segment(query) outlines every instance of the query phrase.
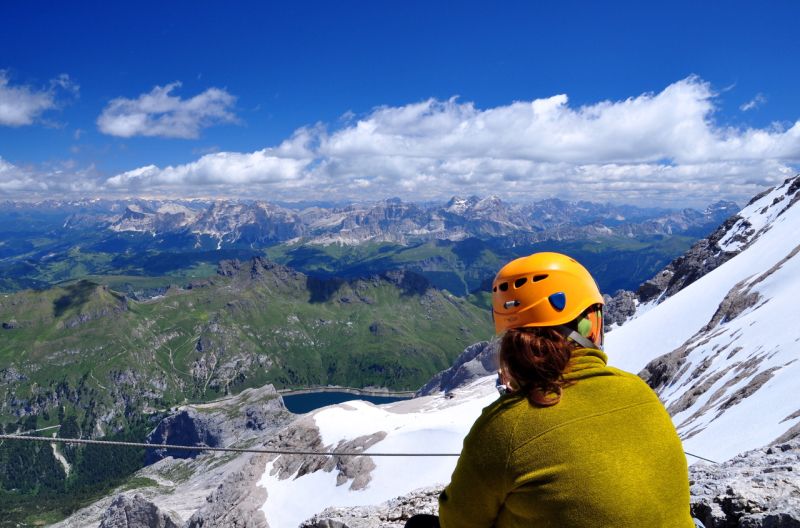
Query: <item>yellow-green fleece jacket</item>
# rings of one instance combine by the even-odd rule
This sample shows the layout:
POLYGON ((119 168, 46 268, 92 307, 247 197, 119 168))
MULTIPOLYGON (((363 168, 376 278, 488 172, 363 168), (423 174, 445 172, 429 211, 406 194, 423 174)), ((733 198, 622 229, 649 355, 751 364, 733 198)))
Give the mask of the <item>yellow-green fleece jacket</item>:
POLYGON ((607 366, 605 354, 599 350, 579 349, 574 352, 564 376, 571 384, 563 388, 561 401, 552 407, 534 407, 523 396, 507 395, 485 408, 467 436, 451 482, 439 497, 441 528, 546 528, 690 528, 694 526, 689 510, 689 487, 687 465, 681 442, 668 414, 654 392, 638 376, 607 366))

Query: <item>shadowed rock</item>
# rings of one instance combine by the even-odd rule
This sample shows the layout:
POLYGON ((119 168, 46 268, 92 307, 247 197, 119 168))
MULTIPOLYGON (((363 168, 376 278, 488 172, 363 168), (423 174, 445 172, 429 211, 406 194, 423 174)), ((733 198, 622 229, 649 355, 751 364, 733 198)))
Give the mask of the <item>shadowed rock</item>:
POLYGON ((179 517, 175 513, 162 511, 154 504, 139 494, 129 496, 121 494, 114 499, 102 518, 99 528, 179 528, 182 524, 179 517))
POLYGON ((449 392, 482 377, 496 373, 498 366, 497 359, 498 341, 482 341, 469 346, 460 354, 451 367, 437 374, 415 394, 419 396, 423 396, 433 394, 440 391, 449 392))

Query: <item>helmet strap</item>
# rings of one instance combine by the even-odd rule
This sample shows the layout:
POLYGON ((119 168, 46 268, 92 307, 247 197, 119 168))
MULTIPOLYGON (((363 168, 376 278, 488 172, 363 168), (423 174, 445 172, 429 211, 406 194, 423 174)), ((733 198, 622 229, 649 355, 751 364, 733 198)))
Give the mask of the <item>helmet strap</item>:
POLYGON ((585 348, 590 348, 600 350, 602 350, 602 348, 589 339, 585 337, 575 330, 564 325, 560 325, 555 327, 564 337, 580 345, 585 348))

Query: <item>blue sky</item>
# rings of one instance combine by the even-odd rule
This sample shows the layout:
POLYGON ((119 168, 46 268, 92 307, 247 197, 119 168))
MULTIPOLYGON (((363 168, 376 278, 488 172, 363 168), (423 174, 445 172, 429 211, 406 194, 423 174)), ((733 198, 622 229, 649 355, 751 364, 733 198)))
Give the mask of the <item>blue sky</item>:
POLYGON ((0 33, 0 193, 12 198, 73 195, 244 196, 271 199, 400 197, 430 199, 472 193, 536 199, 551 196, 666 205, 700 205, 718 196, 740 200, 796 170, 800 156, 799 40, 795 32, 800 8, 798 2, 675 2, 655 7, 643 2, 294 2, 290 3, 152 2, 86 2, 79 4, 29 1, 2 4, 0 16, 9 22, 0 33))

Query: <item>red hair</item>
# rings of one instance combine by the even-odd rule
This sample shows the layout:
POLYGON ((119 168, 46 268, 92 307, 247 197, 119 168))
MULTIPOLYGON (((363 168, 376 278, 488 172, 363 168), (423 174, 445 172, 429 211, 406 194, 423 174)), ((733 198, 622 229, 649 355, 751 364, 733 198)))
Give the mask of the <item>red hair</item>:
POLYGON ((500 341, 499 362, 506 382, 512 391, 525 395, 532 405, 543 407, 555 405, 560 401, 562 388, 566 383, 562 376, 575 346, 555 329, 548 327, 525 327, 507 330, 500 341))

